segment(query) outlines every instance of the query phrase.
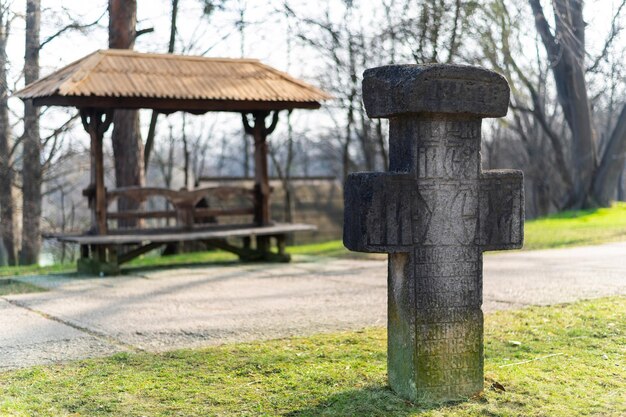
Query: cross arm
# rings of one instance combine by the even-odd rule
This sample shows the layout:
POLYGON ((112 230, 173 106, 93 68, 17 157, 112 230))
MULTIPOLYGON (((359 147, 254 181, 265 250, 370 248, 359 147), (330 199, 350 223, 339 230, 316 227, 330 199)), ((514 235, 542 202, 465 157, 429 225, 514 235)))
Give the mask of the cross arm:
POLYGON ((480 180, 479 223, 479 234, 478 243, 483 251, 492 250, 519 249, 523 244, 524 210, 523 185, 523 172, 516 170, 493 170, 484 172, 480 180))
POLYGON ((344 190, 344 227, 343 236, 344 244, 349 250, 362 252, 381 253, 408 252, 413 245, 411 220, 412 216, 412 200, 411 196, 415 191, 415 180, 408 174, 366 172, 362 173, 350 174, 346 180, 344 190))

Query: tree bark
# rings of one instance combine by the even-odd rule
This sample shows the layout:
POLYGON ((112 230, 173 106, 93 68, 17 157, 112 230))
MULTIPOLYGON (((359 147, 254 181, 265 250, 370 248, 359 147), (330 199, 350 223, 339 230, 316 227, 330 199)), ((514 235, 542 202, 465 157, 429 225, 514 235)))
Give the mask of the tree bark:
MULTIPOLYGON (((140 186, 144 185, 144 149, 140 130, 139 113, 135 110, 116 110, 113 119, 114 126, 112 136, 116 184, 117 187, 140 186)), ((109 0, 108 8, 109 12, 109 47, 115 49, 133 49, 136 36, 136 0, 109 0)), ((135 210, 139 208, 139 203, 129 199, 119 199, 118 206, 118 211, 135 210)), ((134 227, 137 223, 133 220, 119 220, 119 227, 134 227)))
MULTIPOLYGON (((25 101, 24 106, 23 168, 22 174, 23 186, 22 247, 20 257, 20 264, 32 264, 37 263, 41 247, 40 222, 42 196, 41 192, 42 182, 41 147, 39 123, 39 110, 29 101, 25 101)), ((26 9, 25 60, 24 72, 25 84, 30 84, 39 78, 40 24, 41 9, 40 0, 27 0, 26 9)))
POLYGON ((6 263, 9 265, 16 265, 16 254, 14 228, 15 221, 14 202, 14 198, 12 190, 13 182, 13 171, 11 154, 12 148, 10 136, 8 105, 7 62, 6 47, 10 21, 4 4, 0 4, 0 235, 6 251, 7 256, 6 263))

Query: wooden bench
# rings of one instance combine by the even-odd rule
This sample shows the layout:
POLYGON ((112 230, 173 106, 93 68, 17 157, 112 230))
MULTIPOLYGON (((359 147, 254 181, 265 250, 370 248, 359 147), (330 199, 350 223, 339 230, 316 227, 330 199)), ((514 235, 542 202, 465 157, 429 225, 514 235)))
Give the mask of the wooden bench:
MULTIPOLYGON (((192 190, 174 190, 152 187, 127 187, 106 191, 107 213, 107 230, 105 234, 90 232, 79 234, 47 235, 60 241, 79 244, 81 249, 78 270, 82 273, 118 273, 121 265, 143 254, 168 244, 176 244, 184 246, 186 242, 201 242, 208 248, 220 249, 237 254, 242 261, 270 261, 287 262, 291 258, 285 251, 285 243, 288 235, 296 232, 317 230, 315 226, 304 224, 283 224, 273 223, 261 225, 254 223, 255 205, 254 190, 238 187, 210 187, 192 190), (128 211, 116 211, 108 208, 122 198, 134 201, 139 209, 128 211), (150 208, 143 210, 155 197, 165 203, 162 209, 150 208), (271 251, 272 239, 277 250, 271 251), (224 218, 229 218, 232 222, 224 223, 224 218), (234 240, 241 241, 241 245, 236 245, 234 240)), ((84 194, 91 200, 91 190, 85 190, 84 194)))
POLYGON ((163 198, 172 209, 158 210, 144 210, 115 212, 107 208, 107 220, 131 220, 160 219, 175 219, 177 228, 192 229, 195 224, 200 223, 207 219, 226 216, 252 216, 255 211, 253 190, 240 187, 210 187, 192 190, 175 190, 153 187, 127 187, 112 190, 106 192, 107 207, 117 200, 124 198, 133 201, 138 205, 145 205, 148 199, 155 198, 163 198), (239 199, 234 204, 247 204, 244 206, 231 206, 224 208, 212 208, 235 199, 239 199), (205 202, 208 207, 202 207, 201 202, 205 202))

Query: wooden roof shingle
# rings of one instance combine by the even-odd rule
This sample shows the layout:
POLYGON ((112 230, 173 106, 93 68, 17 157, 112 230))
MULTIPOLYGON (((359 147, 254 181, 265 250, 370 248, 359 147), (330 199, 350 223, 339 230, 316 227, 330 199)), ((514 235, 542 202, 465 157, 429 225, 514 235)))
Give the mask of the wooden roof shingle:
POLYGON ((273 110, 300 108, 319 108, 321 101, 331 99, 330 95, 317 88, 253 59, 234 59, 147 53, 125 50, 98 50, 78 60, 27 86, 14 94, 24 100, 33 100, 35 105, 58 105, 103 108, 150 108, 168 112, 180 110, 198 113, 209 111, 240 111, 273 110))

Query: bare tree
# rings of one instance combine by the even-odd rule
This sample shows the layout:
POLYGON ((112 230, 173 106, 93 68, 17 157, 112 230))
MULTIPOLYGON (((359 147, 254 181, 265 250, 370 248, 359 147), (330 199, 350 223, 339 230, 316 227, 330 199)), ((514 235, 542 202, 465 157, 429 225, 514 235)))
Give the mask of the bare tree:
MULTIPOLYGON (((22 247, 20 253, 20 263, 28 264, 37 263, 41 247, 41 221, 43 188, 46 181, 50 180, 49 173, 55 180, 63 171, 60 163, 71 155, 64 146, 62 133, 71 128, 72 118, 58 129, 54 129, 51 135, 42 138, 40 130, 40 110, 29 101, 24 103, 24 133, 14 144, 7 143, 7 152, 2 152, 2 157, 6 159, 6 167, 14 164, 11 160, 18 145, 22 146, 21 161, 21 176, 23 209, 22 222, 22 247)), ((26 19, 24 77, 25 84, 29 84, 39 79, 39 56, 43 47, 71 31, 84 31, 98 23, 102 16, 92 22, 84 24, 79 22, 70 16, 68 23, 40 42, 41 0, 27 0, 26 5, 26 19)), ((16 179, 11 169, 3 177, 6 181, 5 186, 16 179)), ((10 209, 8 202, 2 206, 10 209)), ((3 192, 3 196, 11 196, 3 192)), ((10 214, 4 213, 8 219, 10 214)))
POLYGON ((184 177, 183 188, 189 189, 190 158, 189 143, 187 136, 186 129, 187 122, 186 121, 186 113, 183 113, 182 118, 182 125, 181 129, 182 133, 181 135, 181 139, 183 143, 183 161, 184 159, 183 169, 184 177))
MULTIPOLYGON (((140 128, 139 113, 135 110, 118 110, 114 113, 112 137, 116 183, 116 187, 139 186, 144 185, 144 151, 140 128)), ((137 35, 136 26, 136 0, 109 0, 108 6, 109 16, 109 47, 117 49, 133 49, 137 35)), ((138 203, 129 199, 120 199, 118 203, 118 211, 138 209, 138 203)), ((135 221, 123 221, 124 226, 133 226, 135 221)))
POLYGON ((555 27, 550 26, 539 1, 523 3, 500 0, 493 0, 480 8, 482 14, 477 21, 482 23, 476 26, 477 39, 482 48, 476 60, 507 76, 512 89, 510 117, 502 121, 514 135, 504 131, 500 132, 506 145, 499 147, 501 154, 511 148, 516 150, 503 165, 513 165, 524 169, 527 194, 527 215, 542 215, 559 210, 608 204, 616 194, 620 173, 624 167, 625 141, 620 110, 624 105, 624 75, 610 62, 615 50, 612 45, 620 31, 617 21, 626 1, 621 0, 602 51, 595 58, 585 43, 581 2, 554 1, 555 27), (530 25, 537 27, 537 32, 527 32, 530 25), (590 66, 585 63, 587 57, 592 57, 590 66), (535 37, 534 49, 529 49, 535 37))
POLYGON ((270 141, 269 153, 274 167, 282 185, 284 196, 283 219, 286 222, 292 222, 294 217, 295 205, 291 180, 292 174, 292 168, 294 160, 294 137, 293 128, 291 120, 291 110, 287 115, 287 127, 284 162, 281 162, 275 140, 270 141))
MULTIPOLYGON (((39 123, 39 109, 28 100, 24 105, 24 120, 22 178, 23 207, 22 226, 22 246, 20 254, 20 264, 37 264, 41 246, 40 225, 42 195, 41 191, 42 187, 41 146, 39 123)), ((41 10, 40 0, 27 0, 26 5, 25 57, 24 68, 24 78, 27 85, 39 79, 40 26, 41 10)))
MULTIPOLYGON (((154 144, 154 138, 155 138, 157 122, 159 113, 155 110, 153 110, 151 116, 148 133, 145 144, 144 155, 144 169, 147 171, 149 164, 151 154, 154 144)), ((170 29, 170 34, 167 52, 171 54, 175 49, 175 45, 177 29, 178 4, 180 0, 171 0, 170 29)))
MULTIPOLYGON (((547 20, 540 0, 528 0, 535 19, 535 25, 546 50, 555 82, 558 99, 571 136, 571 153, 573 169, 572 207, 609 204, 617 189, 617 181, 626 161, 626 102, 615 127, 609 138, 603 154, 598 158, 598 142, 594 130, 591 99, 588 94, 588 88, 586 76, 587 71, 585 58, 587 54, 585 39, 585 25, 582 0, 556 0, 552 2, 555 25, 552 29, 547 20)), ((626 3, 622 2, 618 14, 626 3)), ((609 39, 604 51, 608 49, 609 39)))
POLYGON ((345 177, 349 171, 359 168, 367 170, 387 167, 387 137, 382 122, 368 119, 361 98, 362 72, 369 67, 400 62, 451 62, 458 59, 469 23, 469 17, 475 8, 474 2, 464 2, 457 0, 384 0, 379 7, 346 0, 340 2, 326 3, 326 7, 297 12, 287 0, 284 4, 284 13, 298 21, 295 32, 300 41, 319 55, 321 65, 320 83, 336 97, 336 101, 326 106, 335 129, 334 135, 339 139, 337 152, 341 159, 341 173, 345 177))
POLYGON ((12 156, 13 150, 11 140, 11 132, 9 118, 8 99, 9 93, 7 72, 8 66, 6 50, 8 37, 10 30, 11 19, 7 3, 0 0, 0 236, 7 254, 7 264, 16 265, 16 246, 14 230, 15 218, 13 188, 14 177, 13 172, 13 160, 12 156))
MULTIPOLYGON (((485 136, 484 147, 489 150, 489 164, 491 169, 506 166, 523 167, 525 175, 527 214, 531 216, 543 215, 564 205, 567 198, 566 191, 572 185, 566 135, 559 134, 558 104, 549 96, 547 64, 542 58, 529 62, 520 62, 519 58, 524 56, 523 48, 528 48, 528 39, 522 44, 518 36, 526 23, 521 17, 524 11, 516 9, 514 16, 504 0, 495 0, 481 11, 485 14, 478 18, 485 26, 476 30, 481 52, 478 62, 495 70, 507 77, 512 89, 511 104, 512 111, 508 119, 495 122, 507 128, 491 130, 496 137, 485 136)), ((535 48, 540 56, 540 41, 535 40, 535 48)))
POLYGON ((203 176, 208 163, 207 155, 211 150, 210 146, 215 133, 216 122, 212 122, 205 133, 203 125, 198 131, 199 133, 195 135, 195 137, 191 138, 190 143, 191 150, 190 151, 190 167, 194 180, 194 184, 197 184, 199 178, 203 176))

